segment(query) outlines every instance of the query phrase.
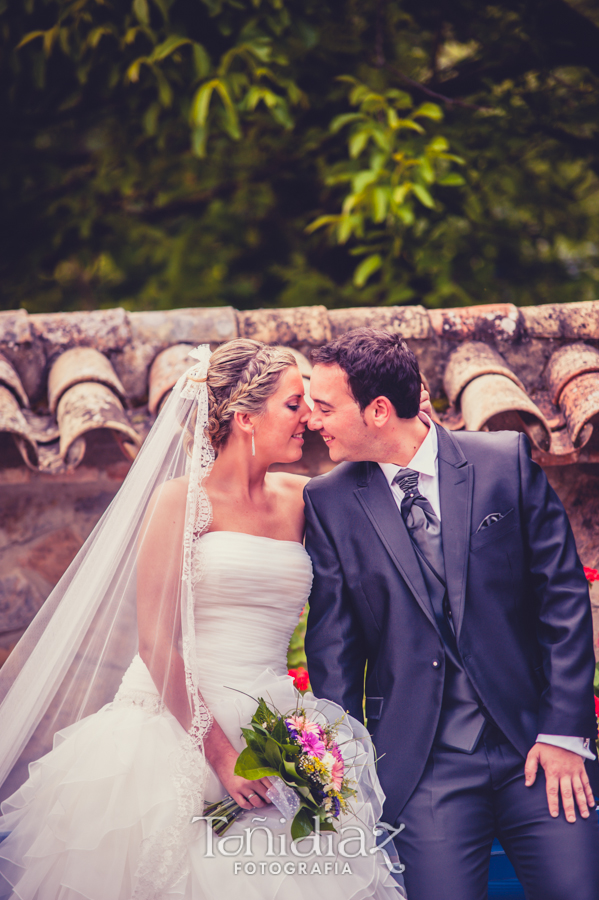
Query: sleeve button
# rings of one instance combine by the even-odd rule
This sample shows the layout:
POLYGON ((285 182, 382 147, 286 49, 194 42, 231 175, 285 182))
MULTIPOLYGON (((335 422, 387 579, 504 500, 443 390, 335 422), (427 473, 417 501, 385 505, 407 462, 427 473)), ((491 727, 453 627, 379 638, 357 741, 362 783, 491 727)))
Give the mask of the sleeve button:
POLYGON ((435 659, 432 662, 433 669, 434 668, 439 668, 440 664, 439 660, 435 659))

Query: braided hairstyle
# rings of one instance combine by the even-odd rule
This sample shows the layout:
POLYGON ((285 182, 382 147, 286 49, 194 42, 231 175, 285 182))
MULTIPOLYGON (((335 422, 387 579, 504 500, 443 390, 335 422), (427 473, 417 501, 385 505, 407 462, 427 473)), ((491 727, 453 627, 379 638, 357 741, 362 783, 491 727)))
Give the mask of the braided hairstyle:
POLYGON ((207 375, 207 383, 209 407, 208 418, 208 433, 216 453, 224 447, 230 435, 234 413, 241 412, 257 416, 263 413, 269 397, 276 392, 282 372, 297 363, 292 353, 286 348, 267 345, 251 339, 235 339, 222 345, 212 354, 207 375))

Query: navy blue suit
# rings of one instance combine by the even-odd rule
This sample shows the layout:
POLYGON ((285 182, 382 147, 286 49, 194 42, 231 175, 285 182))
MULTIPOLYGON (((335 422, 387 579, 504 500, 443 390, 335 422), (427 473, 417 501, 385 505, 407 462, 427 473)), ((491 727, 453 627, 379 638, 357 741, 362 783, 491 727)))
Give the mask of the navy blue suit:
POLYGON ((563 819, 551 820, 547 811, 542 772, 533 790, 520 786, 524 759, 539 733, 596 738, 593 692, 594 656, 588 588, 566 513, 540 467, 532 461, 527 437, 516 433, 452 433, 438 427, 441 522, 447 586, 459 652, 490 726, 474 756, 456 752, 442 759, 433 745, 443 697, 445 651, 412 542, 383 473, 376 463, 346 463, 309 483, 305 490, 307 527, 306 546, 315 566, 306 644, 311 683, 316 695, 332 699, 361 720, 365 674, 366 714, 380 760, 378 773, 387 798, 383 817, 391 824, 410 818, 412 832, 397 847, 413 860, 413 874, 405 858, 408 893, 417 900, 467 900, 481 896, 485 855, 495 830, 507 845, 521 876, 527 868, 528 896, 567 900, 564 893, 535 893, 537 883, 548 885, 538 870, 555 851, 543 837, 548 852, 535 851, 533 863, 519 848, 539 817, 545 817, 543 828, 555 826, 586 837, 558 838, 564 846, 586 846, 579 868, 592 893, 577 892, 576 900, 599 898, 599 874, 592 858, 599 855, 599 834, 595 815, 572 826, 563 819), (434 881, 419 881, 414 869, 423 866, 422 846, 437 829, 439 840, 430 840, 431 866, 438 865, 444 842, 449 847, 447 864, 462 852, 447 834, 462 832, 463 868, 476 856, 476 876, 461 882, 457 873, 455 890, 444 878, 442 894, 432 895, 434 881), (496 802, 495 787, 508 784, 509 808, 517 807, 512 820, 491 803, 492 829, 479 822, 481 854, 476 855, 469 843, 478 839, 458 825, 476 817, 476 804, 496 802), (503 518, 477 532, 480 523, 493 512, 503 518), (444 811, 443 828, 431 810, 437 802, 444 811), (467 784, 476 769, 477 787, 467 784), (535 813, 525 805, 535 796, 535 813), (519 806, 522 824, 517 839, 519 806), (422 833, 408 846, 418 828, 422 833))

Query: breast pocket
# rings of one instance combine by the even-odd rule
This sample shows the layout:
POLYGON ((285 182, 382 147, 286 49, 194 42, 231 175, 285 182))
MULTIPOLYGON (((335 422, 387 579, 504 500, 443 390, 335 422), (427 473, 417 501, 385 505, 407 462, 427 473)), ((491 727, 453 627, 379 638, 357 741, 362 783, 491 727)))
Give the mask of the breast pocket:
POLYGON ((482 529, 471 536, 470 545, 470 550, 475 551, 492 541, 496 541, 518 528, 518 522, 516 517, 514 508, 512 508, 498 521, 482 529))

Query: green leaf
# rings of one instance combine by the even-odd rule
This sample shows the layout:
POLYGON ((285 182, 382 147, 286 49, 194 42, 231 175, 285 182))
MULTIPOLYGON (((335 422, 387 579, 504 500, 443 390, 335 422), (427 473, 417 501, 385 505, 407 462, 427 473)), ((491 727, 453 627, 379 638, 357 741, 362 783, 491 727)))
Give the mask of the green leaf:
POLYGON ((37 30, 29 33, 17 44, 16 48, 17 50, 21 48, 36 38, 45 36, 45 32, 41 30, 37 30))
POLYGON ((336 116, 332 121, 329 127, 330 132, 334 134, 346 125, 358 121, 367 121, 366 117, 359 113, 349 113, 336 116))
POLYGON ((399 206, 403 203, 406 197, 410 192, 413 186, 411 182, 405 182, 394 189, 392 196, 394 202, 399 206))
POLYGON ((379 186, 374 188, 372 192, 373 214, 373 218, 376 223, 380 223, 384 221, 387 214, 390 198, 390 192, 389 188, 379 186))
POLYGON ((462 186, 466 184, 465 178, 457 173, 450 173, 438 179, 438 184, 445 186, 462 186))
POLYGON ((386 98, 391 101, 392 101, 394 106, 399 109, 404 108, 410 108, 413 104, 412 99, 409 94, 401 90, 394 88, 392 88, 385 93, 386 98))
POLYGON ((194 42, 193 45, 193 55, 195 68, 198 78, 205 78, 210 71, 211 65, 211 61, 207 52, 201 44, 194 42))
POLYGON ((172 105, 173 97, 173 92, 170 83, 159 67, 153 67, 153 71, 158 83, 158 90, 160 101, 163 107, 167 108, 172 105))
POLYGON ((599 663, 597 663, 596 666, 595 670, 594 683, 594 692, 596 696, 599 696, 599 663))
POLYGON ((359 172, 353 177, 352 184, 353 192, 357 194, 362 192, 366 187, 377 180, 377 173, 369 169, 367 170, 363 170, 359 172))
POLYGON ((419 162, 420 164, 420 173, 423 178, 427 184, 433 184, 435 180, 435 173, 430 161, 426 156, 420 158, 419 162))
POLYGON ((133 10, 136 17, 141 24, 147 26, 149 25, 150 17, 147 0, 134 0, 133 5, 133 10))
POLYGON ((265 741, 263 749, 263 753, 267 763, 278 771, 278 769, 282 761, 282 755, 280 749, 277 744, 272 738, 268 737, 265 741))
POLYGON ((309 836, 314 830, 314 822, 305 806, 301 806, 295 816, 291 825, 291 832, 292 840, 296 841, 309 836))
POLYGON ((237 758, 234 773, 249 780, 257 780, 264 777, 275 776, 279 774, 278 769, 264 764, 261 761, 252 750, 248 748, 244 749, 237 758))
POLYGON ((429 143, 426 148, 427 152, 437 153, 446 151, 449 147, 449 144, 446 138, 442 136, 435 136, 429 143))
MULTIPOLYGON (((415 218, 413 210, 410 204, 403 204, 397 208, 397 214, 398 216, 407 227, 411 226, 415 223, 415 218)), ((415 185, 411 188, 414 189, 415 185)))
POLYGON ((351 135, 348 144, 350 157, 353 159, 357 158, 363 151, 369 139, 370 135, 369 130, 359 130, 351 135))
POLYGON ((206 146, 208 134, 208 131, 206 127, 202 125, 197 125, 192 131, 192 150, 195 156, 199 158, 205 158, 206 154, 206 146))
POLYGON ((420 134, 424 134, 425 132, 424 128, 420 125, 411 119, 398 119, 396 127, 399 128, 406 128, 415 131, 420 134))
POLYGON ((381 256, 378 254, 372 254, 364 259, 355 270, 353 278, 353 282, 356 287, 363 287, 372 274, 381 268, 383 262, 381 256))
POLYGON ((337 224, 340 219, 340 215, 325 215, 319 217, 311 223, 305 228, 305 233, 310 234, 327 225, 337 224))
POLYGON ((213 79, 200 86, 195 95, 192 101, 190 115, 191 121, 197 125, 205 125, 208 117, 211 97, 214 89, 217 83, 217 79, 213 79))
POLYGON ((441 121, 443 118, 443 112, 440 106, 431 102, 427 102, 420 105, 412 114, 413 117, 425 117, 437 121, 441 121))
POLYGON ((170 35, 165 41, 155 47, 148 60, 153 63, 164 59, 171 54, 178 48, 184 45, 193 43, 190 39, 174 35, 170 35))
POLYGON ((413 184, 413 191, 422 204, 426 207, 431 209, 434 208, 434 201, 428 190, 424 186, 420 184, 413 184))

